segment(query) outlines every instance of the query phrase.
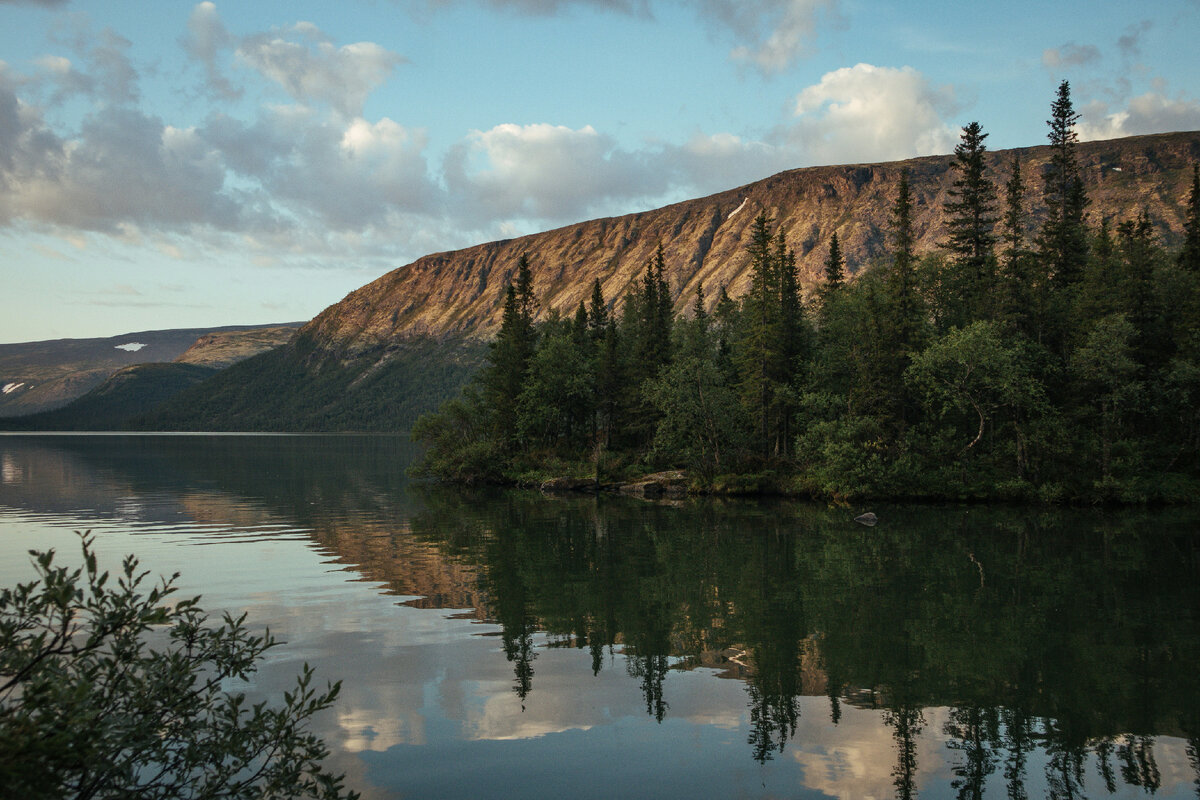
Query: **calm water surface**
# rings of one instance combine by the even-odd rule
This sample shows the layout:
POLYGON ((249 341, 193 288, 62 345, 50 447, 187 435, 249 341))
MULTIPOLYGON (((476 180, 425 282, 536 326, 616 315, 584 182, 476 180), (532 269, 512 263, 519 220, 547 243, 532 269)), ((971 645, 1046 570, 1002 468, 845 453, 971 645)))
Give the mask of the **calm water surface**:
POLYGON ((532 797, 1200 797, 1200 522, 1195 511, 1100 513, 874 506, 881 524, 869 530, 850 521, 862 508, 834 510, 802 504, 696 501, 656 504, 616 497, 545 497, 533 492, 469 491, 414 484, 403 476, 412 448, 401 438, 329 436, 0 436, 0 578, 6 586, 31 575, 27 549, 55 547, 64 558, 78 555, 76 530, 91 529, 110 565, 131 551, 156 573, 180 572, 184 594, 202 593, 206 609, 242 611, 286 641, 245 689, 256 696, 277 694, 306 661, 345 686, 337 707, 318 719, 338 769, 367 797, 453 798, 532 797))

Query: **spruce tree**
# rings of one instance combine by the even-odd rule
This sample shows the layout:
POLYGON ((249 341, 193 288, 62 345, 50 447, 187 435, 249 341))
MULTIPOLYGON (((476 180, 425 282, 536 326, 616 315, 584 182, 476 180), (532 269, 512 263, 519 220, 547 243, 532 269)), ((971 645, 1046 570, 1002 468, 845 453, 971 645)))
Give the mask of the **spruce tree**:
MULTIPOLYGON (((780 297, 775 382, 782 387, 793 387, 797 385, 801 362, 807 355, 809 344, 809 327, 804 312, 801 298, 795 252, 787 248, 784 233, 779 231, 776 242, 776 265, 779 275, 780 297)), ((796 409, 790 392, 775 393, 778 417, 776 426, 775 451, 784 456, 789 456, 793 450, 791 421, 796 409)))
POLYGON ((646 263, 641 279, 627 297, 624 305, 625 328, 632 339, 633 370, 639 381, 655 377, 661 368, 670 361, 670 335, 672 323, 672 305, 669 288, 665 276, 666 266, 663 252, 660 245, 654 257, 646 263))
POLYGON ((879 380, 885 396, 875 399, 889 409, 894 419, 902 424, 906 421, 908 404, 904 387, 903 374, 915 352, 919 352, 922 326, 922 309, 917 285, 912 224, 912 203, 907 170, 902 170, 900 178, 896 202, 892 210, 893 263, 887 277, 888 303, 880 310, 882 341, 887 350, 880 353, 881 359, 879 380))
POLYGON ((666 277, 666 267, 663 246, 659 243, 653 263, 653 278, 655 285, 652 326, 654 335, 661 343, 660 358, 660 367, 670 361, 670 347, 673 316, 673 305, 668 281, 666 277))
POLYGON ((1047 121, 1050 131, 1048 136, 1052 150, 1045 174, 1043 197, 1046 208, 1046 217, 1038 237, 1038 248, 1053 285, 1059 289, 1069 288, 1080 279, 1087 256, 1087 238, 1084 217, 1087 201, 1076 152, 1079 137, 1074 127, 1081 117, 1073 109, 1068 82, 1064 80, 1060 85, 1052 109, 1051 119, 1047 121))
POLYGON ((707 325, 707 313, 705 307, 705 297, 703 283, 701 282, 697 284, 696 295, 693 306, 693 317, 696 321, 701 322, 707 325))
POLYGON ((615 438, 619 438, 627 421, 624 402, 627 379, 626 354, 623 349, 623 343, 616 320, 610 317, 601 337, 596 370, 596 400, 597 416, 596 445, 598 449, 607 449, 615 438))
POLYGON ((658 413, 643 393, 648 382, 654 380, 671 361, 671 298, 665 275, 666 269, 664 255, 661 246, 645 265, 641 278, 625 298, 622 327, 627 344, 622 353, 626 359, 624 395, 621 406, 627 410, 627 423, 622 428, 635 446, 648 447, 652 441, 658 413))
POLYGON ((824 265, 825 269, 825 287, 827 291, 834 291, 845 282, 845 263, 836 230, 831 237, 828 255, 824 265))
POLYGON ((534 350, 534 329, 522 308, 517 287, 512 283, 506 287, 501 328, 490 347, 489 362, 481 374, 484 401, 492 413, 491 428, 497 441, 506 444, 514 442, 517 429, 518 399, 523 388, 529 362, 534 350))
POLYGON ((588 309, 588 328, 593 340, 598 341, 603 337, 608 325, 608 311, 599 279, 595 278, 588 309))
POLYGON ((893 261, 888 277, 893 324, 894 344, 902 353, 915 346, 919 324, 919 298, 916 283, 914 245, 912 225, 912 203, 907 169, 900 174, 897 198, 891 213, 891 222, 893 242, 893 261))
POLYGON ((593 341, 590 335, 588 320, 588 313, 584 302, 581 298, 578 304, 572 325, 571 333, 574 344, 580 349, 590 356, 592 352, 593 341))
POLYGON ((1005 185, 1005 210, 1002 221, 1004 241, 1006 245, 1004 256, 1007 264, 1013 262, 1025 250, 1025 229, 1026 213, 1024 204, 1025 186, 1022 176, 1020 159, 1019 155, 1014 157, 1009 179, 1005 185))
POLYGON ((1022 174, 1020 156, 1014 156, 1009 178, 1005 184, 1005 207, 1001 222, 1004 247, 1000 270, 999 303, 999 317, 1008 327, 1030 334, 1032 327, 1031 305, 1033 296, 1032 277, 1030 273, 1025 229, 1027 216, 1025 201, 1026 188, 1022 174))
POLYGON ((953 166, 957 173, 944 205, 949 236, 942 246, 951 253, 961 276, 968 320, 990 316, 993 288, 992 258, 995 241, 993 230, 996 220, 994 215, 995 187, 985 173, 986 135, 978 122, 972 122, 962 128, 961 140, 956 147, 953 166))
POLYGON ((735 353, 744 401, 755 419, 760 451, 764 458, 769 457, 771 442, 769 422, 778 354, 778 324, 780 309, 780 279, 776 256, 776 243, 770 229, 770 219, 761 212, 752 224, 747 250, 751 259, 751 288, 742 300, 742 332, 735 353))
POLYGON ((532 326, 539 305, 533 290, 533 278, 529 262, 528 255, 523 253, 520 257, 518 262, 517 277, 515 287, 518 310, 521 315, 523 323, 527 326, 532 326))
POLYGON ((913 267, 912 204, 910 190, 908 169, 903 169, 900 174, 897 192, 897 197, 890 214, 893 244, 893 261, 895 274, 904 274, 913 267))
POLYGON ((803 354, 806 342, 806 324, 801 297, 795 252, 787 248, 784 235, 781 230, 777 235, 775 261, 779 276, 780 307, 778 321, 778 336, 782 373, 780 377, 782 382, 791 383, 796 369, 796 362, 803 354))

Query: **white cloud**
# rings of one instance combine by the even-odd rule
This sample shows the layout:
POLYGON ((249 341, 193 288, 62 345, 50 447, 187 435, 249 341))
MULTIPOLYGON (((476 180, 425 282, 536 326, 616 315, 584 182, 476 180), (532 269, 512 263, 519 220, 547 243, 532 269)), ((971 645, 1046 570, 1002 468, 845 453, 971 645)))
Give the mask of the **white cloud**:
MULTIPOLYGON (((836 727, 803 716, 795 740, 802 745, 793 750, 791 757, 803 767, 805 788, 818 792, 824 797, 851 800, 863 798, 889 798, 895 795, 897 747, 894 730, 887 722, 887 713, 850 708, 836 727)), ((922 789, 948 784, 953 776, 948 769, 939 732, 944 729, 948 709, 933 707, 921 710, 914 728, 912 745, 915 752, 914 785, 922 789)))
POLYGON ((1186 97, 1171 98, 1154 91, 1132 98, 1127 106, 1113 111, 1104 103, 1092 103, 1084 108, 1081 121, 1077 127, 1081 140, 1100 140, 1135 135, 1200 129, 1200 102, 1186 97))
POLYGON ((18 79, 9 72, 4 62, 0 62, 0 190, 0 223, 7 222, 13 217, 22 215, 22 203, 20 197, 23 183, 52 171, 54 164, 63 156, 63 143, 45 126, 40 109, 26 103, 17 95, 18 79))
POLYGON ((86 118, 78 137, 60 141, 45 129, 28 129, 21 135, 26 140, 41 136, 46 145, 40 150, 23 147, 21 157, 9 169, 11 214, 54 225, 118 234, 136 224, 182 231, 203 224, 230 230, 238 225, 239 208, 221 192, 225 173, 218 154, 207 148, 194 131, 174 128, 132 109, 109 107, 86 118))
POLYGON ((62 56, 45 55, 38 58, 34 62, 40 73, 39 78, 55 88, 49 100, 51 105, 56 105, 76 94, 89 95, 95 91, 95 81, 88 75, 78 70, 70 59, 62 56))
POLYGON ((395 67, 405 61, 403 57, 371 42, 360 42, 337 47, 329 41, 310 23, 300 22, 279 35, 260 35, 243 39, 236 50, 239 59, 282 87, 290 96, 299 101, 325 103, 346 116, 360 115, 367 96, 389 78, 395 67))
MULTIPOLYGON (((953 108, 953 93, 930 85, 917 71, 861 65, 829 74, 797 95, 795 117, 762 142, 726 133, 696 133, 683 144, 657 142, 629 149, 593 126, 574 128, 547 123, 502 125, 468 134, 447 152, 438 175, 428 165, 426 132, 387 118, 372 120, 306 105, 263 106, 251 122, 218 113, 197 127, 176 127, 133 109, 108 105, 86 117, 77 133, 60 137, 43 124, 40 109, 21 103, 16 80, 0 81, 0 178, 14 188, 0 195, 0 220, 24 219, 69 231, 99 231, 121 239, 184 233, 213 247, 238 235, 248 251, 280 258, 370 258, 403 249, 435 249, 590 217, 627 212, 631 206, 651 207, 743 184, 791 167, 861 158, 880 160, 951 150, 958 132, 942 120, 953 108)), ((319 42, 321 33, 311 26, 293 26, 292 34, 319 42)), ((47 65, 66 73, 68 64, 47 65)))
POLYGON ((729 189, 798 165, 801 156, 785 144, 779 145, 746 139, 727 133, 710 134, 696 134, 682 146, 665 148, 664 160, 668 162, 676 185, 693 196, 729 189))
POLYGON ((796 122, 783 133, 791 148, 804 157, 803 163, 812 164, 891 160, 951 151, 958 137, 958 130, 945 120, 958 109, 952 87, 933 87, 922 74, 910 67, 892 68, 861 63, 825 74, 819 83, 806 88, 797 95, 795 106, 796 122))
POLYGON ((1153 27, 1153 23, 1149 20, 1143 20, 1138 23, 1127 26, 1125 33, 1119 37, 1117 42, 1119 50, 1127 58, 1139 57, 1141 53, 1141 37, 1153 27))
POLYGON ((1042 60, 1043 66, 1052 71, 1082 66, 1097 62, 1101 59, 1101 53, 1095 45, 1088 44, 1080 45, 1070 41, 1058 48, 1047 49, 1043 51, 1042 60))
POLYGON ((337 229, 357 230, 381 223, 394 211, 426 212, 436 201, 423 153, 427 140, 423 132, 406 128, 385 117, 374 124, 357 117, 345 126, 315 119, 297 133, 288 156, 267 173, 265 185, 273 198, 318 214, 325 224, 337 229))
POLYGON ((451 207, 464 225, 494 225, 523 221, 563 222, 598 215, 639 203, 650 206, 734 187, 792 167, 857 160, 879 161, 952 151, 959 130, 945 120, 958 108, 951 88, 933 86, 916 70, 859 65, 826 74, 819 83, 801 90, 796 99, 795 118, 777 129, 766 141, 749 140, 728 133, 696 134, 684 144, 649 144, 633 151, 620 148, 612 138, 590 126, 575 129, 547 124, 521 125, 509 124, 474 132, 452 150, 443 167, 451 207))
POLYGON ((399 213, 426 213, 436 208, 441 200, 429 177, 424 154, 427 139, 423 131, 407 128, 386 117, 373 123, 361 118, 326 117, 304 107, 273 108, 252 126, 228 117, 216 117, 200 132, 204 140, 221 154, 236 184, 247 187, 247 199, 264 206, 264 233, 279 228, 282 213, 288 219, 309 221, 320 228, 339 231, 362 230, 386 224, 390 216, 399 213))
POLYGON ((93 31, 85 15, 68 15, 54 25, 50 39, 70 48, 85 66, 88 79, 86 88, 98 101, 109 104, 134 104, 139 98, 139 75, 128 55, 133 43, 110 28, 105 28, 98 32, 93 31))
MULTIPOLYGON (((38 64, 44 81, 64 92, 87 92, 94 101, 73 131, 46 122, 57 118, 55 102, 32 81, 0 68, 0 225, 27 224, 65 237, 91 231, 182 259, 235 246, 249 257, 308 263, 371 264, 373 259, 403 257, 608 214, 618 214, 731 188, 791 167, 858 159, 882 160, 952 150, 958 131, 944 121, 956 106, 951 89, 934 87, 916 70, 861 65, 829 73, 797 95, 794 115, 762 139, 697 131, 687 141, 626 144, 590 125, 504 124, 466 134, 430 169, 426 131, 388 117, 367 119, 361 111, 366 100, 403 58, 369 41, 338 47, 315 25, 304 22, 250 37, 230 34, 210 1, 194 6, 179 45, 203 68, 205 93, 217 99, 239 96, 222 71, 233 57, 247 67, 245 88, 274 81, 295 101, 238 115, 233 106, 194 125, 172 124, 138 108, 138 83, 119 36, 109 33, 96 39, 77 22, 79 61, 51 55, 38 64)), ((752 2, 743 8, 725 0, 708 0, 701 10, 762 46, 763 63, 801 50, 813 15, 834 13, 833 1, 752 2), (773 41, 773 31, 794 31, 773 41)), ((516 10, 532 13, 561 4, 533 2, 516 10)), ((642 4, 617 2, 613 8, 636 11, 642 4)))
MULTIPOLYGON (((212 244, 229 235, 244 235, 261 245, 294 247, 302 241, 305 253, 331 253, 352 244, 364 255, 398 230, 414 235, 415 222, 404 215, 422 216, 442 205, 443 197, 430 178, 424 156, 426 134, 386 118, 370 122, 353 113, 401 58, 368 41, 337 48, 313 25, 301 22, 276 35, 236 39, 227 32, 211 2, 194 6, 181 46, 205 67, 208 93, 221 97, 238 94, 218 70, 220 54, 234 49, 300 100, 330 103, 332 110, 300 105, 261 108, 257 119, 249 123, 219 114, 197 127, 174 126, 138 109, 138 75, 124 54, 129 42, 109 31, 94 35, 83 18, 72 18, 58 30, 59 39, 81 55, 84 72, 68 57, 41 57, 36 80, 15 74, 0 61, 0 226, 22 221, 62 232, 97 231, 122 241, 140 241, 143 234, 185 233, 212 244), (72 93, 84 92, 95 101, 73 132, 48 124, 45 117, 72 93), (43 104, 27 99, 48 84, 55 91, 42 94, 43 104)), ((173 244, 162 251, 168 255, 183 253, 173 244)))
POLYGON ((663 174, 647 168, 642 156, 618 149, 613 139, 589 126, 577 129, 543 123, 527 125, 503 124, 486 131, 474 131, 448 154, 445 165, 445 178, 455 202, 470 210, 476 221, 512 218, 555 220, 575 219, 603 208, 611 200, 655 196, 667 189, 663 174))
POLYGON ((702 16, 729 30, 739 43, 731 52, 733 60, 747 62, 768 74, 782 71, 808 52, 822 17, 828 20, 838 20, 838 0, 702 0, 698 5, 702 16))
POLYGON ((204 66, 207 80, 207 92, 215 97, 231 100, 238 99, 243 92, 233 85, 222 72, 218 60, 222 52, 233 47, 236 41, 225 27, 218 14, 214 4, 208 1, 196 4, 187 22, 188 33, 179 40, 186 53, 204 66))

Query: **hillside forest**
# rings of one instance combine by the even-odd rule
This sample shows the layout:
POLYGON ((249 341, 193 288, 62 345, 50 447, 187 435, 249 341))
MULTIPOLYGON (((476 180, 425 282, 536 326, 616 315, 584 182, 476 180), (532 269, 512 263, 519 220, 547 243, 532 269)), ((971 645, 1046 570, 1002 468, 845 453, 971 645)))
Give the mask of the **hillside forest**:
POLYGON ((955 180, 945 203, 948 233, 936 253, 915 254, 908 176, 901 177, 892 203, 888 251, 868 265, 847 265, 835 234, 828 238, 823 282, 805 295, 800 289, 794 252, 764 213, 757 216, 745 247, 753 270, 750 290, 735 299, 718 286, 714 305, 699 288, 691 312, 675 319, 662 248, 618 306, 597 284, 571 317, 552 310, 538 322, 530 259, 523 257, 505 296, 503 322, 484 366, 460 396, 419 421, 412 434, 430 445, 420 471, 449 480, 533 483, 551 476, 589 477, 602 484, 661 469, 684 469, 694 491, 739 492, 777 491, 826 498, 941 498, 1068 502, 1176 502, 1200 497, 1200 167, 1194 166, 1182 243, 1168 250, 1145 210, 1131 219, 1091 221, 1077 157, 1076 112, 1065 80, 1052 102, 1048 135, 1053 155, 1041 175, 1024 175, 1018 160, 1005 175, 989 173, 985 133, 977 121, 964 126, 954 156, 955 180), (1040 206, 1026 203, 1027 190, 1040 188, 1040 206))

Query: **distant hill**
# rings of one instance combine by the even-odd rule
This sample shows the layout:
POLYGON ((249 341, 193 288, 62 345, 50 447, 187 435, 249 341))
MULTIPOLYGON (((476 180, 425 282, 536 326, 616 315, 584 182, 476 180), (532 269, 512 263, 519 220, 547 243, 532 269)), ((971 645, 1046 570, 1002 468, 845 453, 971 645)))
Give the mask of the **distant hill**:
POLYGON ((194 364, 174 363, 153 363, 134 365, 122 368, 108 378, 99 386, 61 408, 36 414, 0 420, 0 427, 12 430, 70 430, 83 431, 120 429, 130 417, 143 413, 159 405, 181 391, 215 375, 218 368, 194 364))
POLYGON ((144 430, 284 431, 401 431, 409 429, 417 417, 457 394, 483 362, 488 348, 482 342, 458 337, 414 337, 357 358, 346 359, 320 348, 310 335, 300 334, 290 343, 235 364, 202 383, 179 393, 161 406, 126 422, 125 427, 144 430))
POLYGON ((222 366, 286 342, 303 323, 288 323, 267 328, 260 326, 236 326, 146 331, 93 339, 66 339, 14 344, 0 344, 0 417, 20 416, 58 408, 96 388, 117 370, 136 364, 170 362, 180 359, 212 366, 222 366), (219 348, 210 344, 210 336, 221 343, 219 348))

